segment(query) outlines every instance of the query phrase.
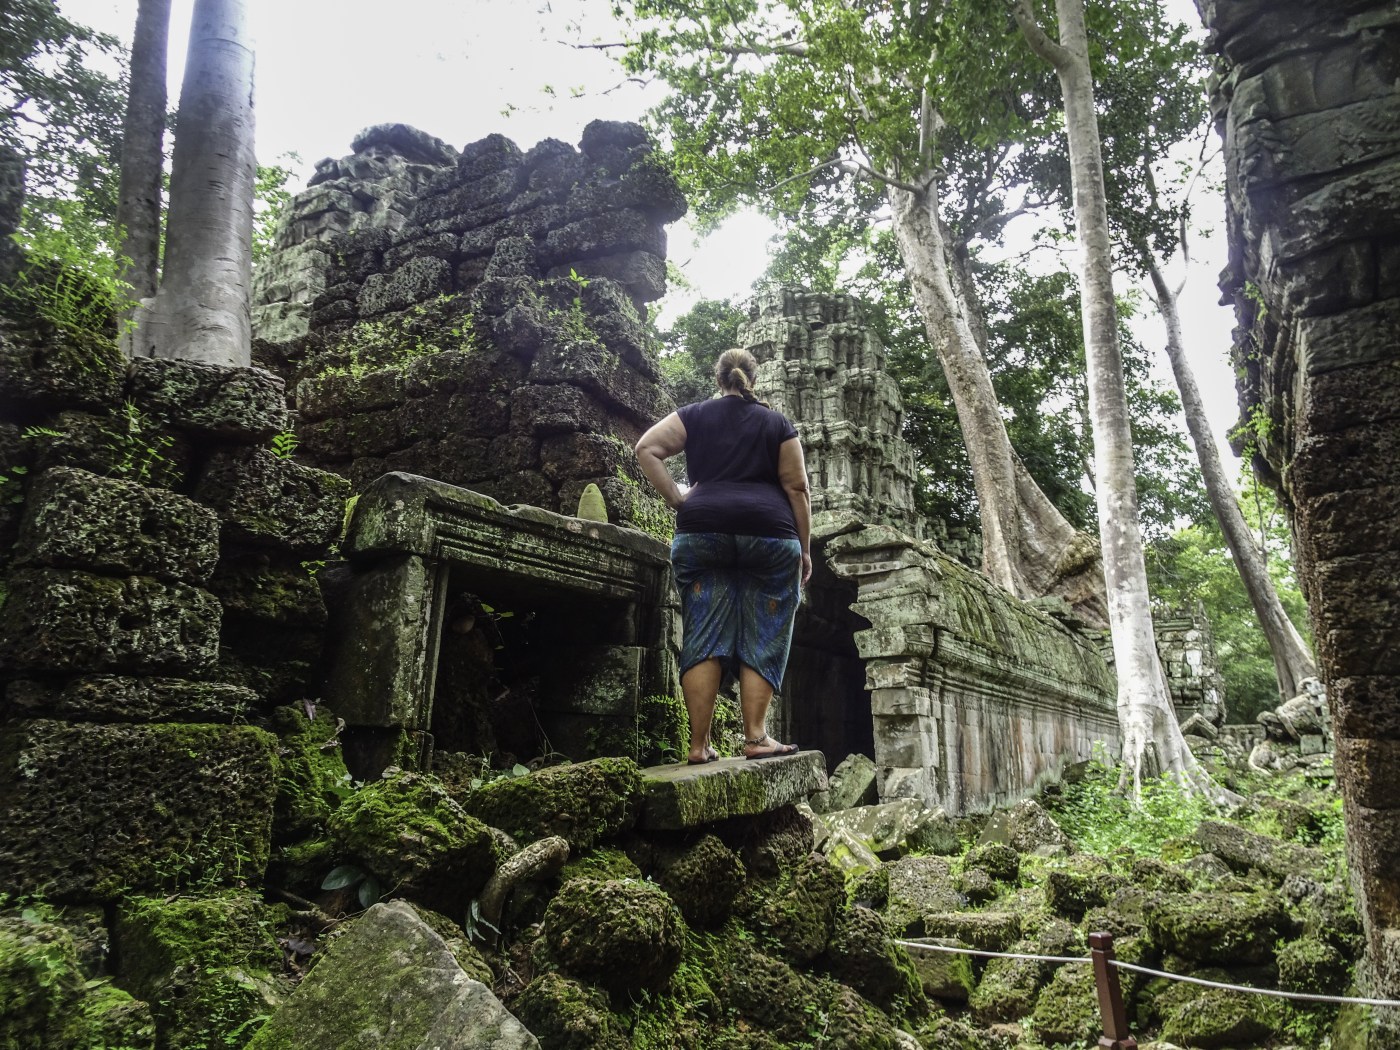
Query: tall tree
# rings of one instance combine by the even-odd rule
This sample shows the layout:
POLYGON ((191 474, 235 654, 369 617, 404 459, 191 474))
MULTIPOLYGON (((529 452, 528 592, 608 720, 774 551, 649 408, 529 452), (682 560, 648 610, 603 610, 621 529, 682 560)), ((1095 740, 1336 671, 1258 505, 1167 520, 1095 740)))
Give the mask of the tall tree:
POLYGON ((1155 765, 1194 786, 1203 786, 1207 779, 1182 737, 1156 651, 1142 539, 1133 474, 1132 434, 1118 343, 1111 240, 1083 0, 1055 0, 1059 40, 1052 39, 1040 26, 1031 0, 1015 0, 1015 17, 1032 49, 1055 69, 1062 88, 1074 197, 1074 210, 1080 257, 1084 337, 1097 475, 1096 494, 1111 633, 1117 674, 1119 723, 1123 731, 1123 765, 1137 789, 1146 766, 1155 765))
POLYGON ((162 190, 164 167, 163 140, 166 124, 167 48, 171 0, 139 0, 131 57, 130 83, 123 127, 119 194, 116 217, 122 238, 123 276, 135 299, 150 298, 156 294, 159 262, 162 190))
POLYGON ((196 0, 177 119, 162 277, 150 314, 142 318, 134 342, 137 356, 180 358, 226 365, 249 365, 251 357, 250 283, 256 161, 253 148, 253 86, 254 56, 249 41, 245 0, 196 0))

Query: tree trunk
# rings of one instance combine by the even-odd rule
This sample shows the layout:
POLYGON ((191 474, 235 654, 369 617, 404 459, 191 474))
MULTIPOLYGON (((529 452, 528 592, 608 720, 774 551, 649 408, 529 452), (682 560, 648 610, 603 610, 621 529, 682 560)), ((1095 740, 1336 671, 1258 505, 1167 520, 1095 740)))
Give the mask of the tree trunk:
POLYGON ((1051 41, 1038 27, 1029 0, 1017 0, 1015 15, 1032 49, 1055 67, 1064 97, 1080 259, 1084 335, 1097 483, 1095 489, 1118 692, 1118 713, 1122 734, 1125 771, 1131 773, 1135 791, 1146 765, 1154 765, 1198 787, 1205 777, 1182 737, 1156 652, 1134 478, 1131 426, 1123 376, 1112 281, 1112 257, 1083 0, 1056 0, 1060 42, 1051 41))
POLYGON ((891 185, 888 192, 896 239, 911 282, 915 302, 948 381, 972 469, 982 529, 984 572, 996 583, 1022 599, 1054 594, 1064 597, 1085 620, 1100 624, 1107 623, 1107 609, 1097 551, 1091 539, 1075 529, 1044 495, 1019 460, 1010 443, 982 348, 974 331, 972 313, 953 268, 947 234, 937 211, 936 182, 918 194, 891 185))
POLYGON ((138 350, 148 356, 186 359, 224 365, 248 366, 251 359, 250 283, 253 206, 256 164, 253 145, 253 56, 248 37, 245 0, 196 0, 176 128, 162 281, 152 311, 138 334, 138 350))
POLYGON ((1208 423, 1199 389, 1185 356, 1175 292, 1167 284, 1154 256, 1139 248, 1155 290, 1157 302, 1167 330, 1166 347, 1180 393, 1187 426, 1196 449, 1210 503, 1273 655, 1281 699, 1289 699, 1302 692, 1301 680, 1317 676, 1317 667, 1307 646, 1281 605, 1264 557, 1245 520, 1225 472, 1208 423))
POLYGON ((140 0, 131 54, 130 88, 124 120, 117 219, 122 238, 121 252, 125 259, 122 277, 131 288, 134 299, 150 298, 156 294, 159 258, 163 162, 163 138, 166 122, 167 47, 171 0, 140 0))

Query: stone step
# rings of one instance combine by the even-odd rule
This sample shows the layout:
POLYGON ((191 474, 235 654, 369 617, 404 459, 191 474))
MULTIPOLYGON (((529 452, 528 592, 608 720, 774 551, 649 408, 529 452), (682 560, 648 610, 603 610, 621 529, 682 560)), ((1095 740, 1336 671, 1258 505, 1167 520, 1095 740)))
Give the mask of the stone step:
POLYGON ((643 768, 643 801, 638 826, 646 830, 680 830, 739 816, 753 816, 805 800, 808 796, 827 787, 826 760, 820 751, 802 751, 790 755, 757 760, 733 758, 695 766, 682 763, 643 768))

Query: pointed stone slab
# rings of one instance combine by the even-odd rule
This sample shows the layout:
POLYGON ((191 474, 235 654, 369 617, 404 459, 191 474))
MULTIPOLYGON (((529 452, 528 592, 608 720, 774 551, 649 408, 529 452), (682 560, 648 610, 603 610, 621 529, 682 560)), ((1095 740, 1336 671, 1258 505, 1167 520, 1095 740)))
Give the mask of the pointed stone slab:
POLYGON ((683 763, 651 767, 643 770, 643 804, 638 826, 645 830, 680 830, 739 816, 753 816, 805 800, 808 796, 827 787, 826 764, 821 751, 804 751, 792 755, 758 760, 730 759, 694 766, 683 763))

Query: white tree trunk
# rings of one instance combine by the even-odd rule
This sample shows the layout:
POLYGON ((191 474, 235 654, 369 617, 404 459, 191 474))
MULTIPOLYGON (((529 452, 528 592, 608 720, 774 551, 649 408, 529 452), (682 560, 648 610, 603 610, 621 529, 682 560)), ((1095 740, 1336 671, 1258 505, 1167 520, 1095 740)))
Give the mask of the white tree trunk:
POLYGON ((1197 786, 1205 777, 1182 737, 1156 651, 1134 478, 1131 426, 1123 377, 1112 281, 1112 257, 1083 0, 1056 0, 1060 40, 1056 44, 1038 28, 1029 0, 1017 0, 1016 17, 1032 49, 1056 68, 1064 98, 1081 269, 1084 337, 1097 483, 1095 489, 1118 692, 1118 714, 1123 740, 1123 760, 1136 788, 1146 767, 1157 767, 1197 786))
POLYGON ((171 0, 140 0, 131 53, 130 88, 124 117, 117 222, 122 232, 123 277, 136 299, 149 298, 156 293, 159 262, 163 163, 163 139, 166 122, 167 47, 171 0))
POLYGON ((254 58, 247 27, 246 0, 196 0, 185 72, 177 118, 162 281, 151 310, 137 334, 137 352, 145 356, 186 359, 224 365, 248 366, 251 358, 251 246, 256 165, 253 142, 253 86, 254 58))
POLYGON ((1105 624, 1107 613, 1101 572, 1094 543, 1067 522, 1030 477, 1011 446, 983 352, 973 327, 971 310, 952 267, 947 235, 937 211, 936 182, 929 180, 929 189, 919 194, 892 185, 888 191, 896 239, 910 279, 914 300, 948 382, 973 473, 982 530, 984 572, 1001 587, 1024 599, 1054 594, 1064 597, 1086 620, 1105 624))
POLYGON ((1167 331, 1166 349, 1178 386, 1189 431, 1198 456, 1208 497, 1236 566, 1271 649, 1281 698, 1287 700, 1302 692, 1302 679, 1318 676, 1316 665, 1310 650, 1282 607, 1264 558, 1242 514, 1211 433, 1200 392, 1185 356, 1175 292, 1168 285, 1155 258, 1148 251, 1141 251, 1167 331))

